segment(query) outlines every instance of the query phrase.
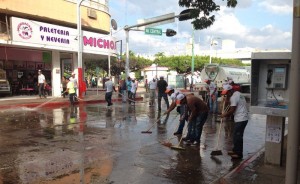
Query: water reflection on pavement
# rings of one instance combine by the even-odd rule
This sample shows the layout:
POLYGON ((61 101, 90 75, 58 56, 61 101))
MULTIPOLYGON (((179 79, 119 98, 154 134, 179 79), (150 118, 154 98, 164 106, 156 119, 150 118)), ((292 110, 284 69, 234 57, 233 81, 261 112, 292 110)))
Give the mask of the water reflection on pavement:
MULTIPOLYGON (((178 144, 180 137, 173 137, 173 133, 179 123, 179 117, 175 111, 166 116, 162 116, 164 109, 160 114, 155 107, 149 108, 147 103, 140 102, 133 106, 123 103, 115 103, 111 109, 107 109, 104 104, 80 105, 73 108, 68 107, 56 108, 43 108, 35 109, 25 108, 2 110, 0 114, 0 141, 1 145, 0 156, 0 183, 107 183, 209 183, 228 172, 237 165, 239 161, 232 161, 225 151, 231 149, 232 121, 224 121, 220 142, 223 155, 211 158, 210 153, 214 150, 217 142, 217 134, 220 123, 215 117, 209 116, 202 134, 200 148, 182 144, 184 151, 172 150, 160 143, 168 140, 174 145, 178 144), (151 133, 145 134, 140 133, 150 128, 154 124, 151 133)), ((264 145, 265 129, 265 116, 256 115, 251 117, 245 131, 244 142, 244 159, 264 145)))

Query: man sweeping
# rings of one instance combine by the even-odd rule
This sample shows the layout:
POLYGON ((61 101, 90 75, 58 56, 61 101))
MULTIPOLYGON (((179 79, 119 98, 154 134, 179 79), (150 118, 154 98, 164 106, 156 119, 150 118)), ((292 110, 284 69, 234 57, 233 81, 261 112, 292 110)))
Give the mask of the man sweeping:
POLYGON ((191 95, 187 98, 184 94, 178 94, 176 98, 176 104, 179 104, 185 106, 185 114, 179 119, 185 118, 186 115, 188 115, 188 132, 185 141, 193 146, 199 146, 203 127, 205 122, 206 122, 208 115, 209 109, 206 103, 204 102, 199 98, 195 96, 191 95))
POLYGON ((243 137, 245 128, 248 122, 248 111, 247 109, 245 97, 241 95, 242 94, 238 91, 234 91, 231 85, 224 85, 223 88, 222 95, 226 95, 226 101, 230 101, 230 109, 226 112, 222 114, 221 113, 221 118, 231 116, 233 113, 234 117, 234 119, 235 125, 234 123, 233 142, 233 147, 232 151, 228 151, 228 153, 231 157, 233 159, 241 159, 243 156, 243 137))

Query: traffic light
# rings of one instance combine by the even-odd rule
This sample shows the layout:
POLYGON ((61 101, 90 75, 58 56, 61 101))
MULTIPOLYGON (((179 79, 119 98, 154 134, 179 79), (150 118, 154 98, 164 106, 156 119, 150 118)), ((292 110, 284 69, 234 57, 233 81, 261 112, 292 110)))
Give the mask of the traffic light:
POLYGON ((173 36, 177 34, 175 30, 171 29, 167 29, 166 32, 166 36, 170 37, 173 36))

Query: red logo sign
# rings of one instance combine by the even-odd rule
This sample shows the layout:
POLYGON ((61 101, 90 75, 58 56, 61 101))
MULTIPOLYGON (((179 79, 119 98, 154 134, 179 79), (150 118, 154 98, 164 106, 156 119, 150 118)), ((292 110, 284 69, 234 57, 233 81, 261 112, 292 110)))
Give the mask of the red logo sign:
POLYGON ((28 23, 24 22, 22 22, 18 24, 17 30, 19 34, 20 37, 24 39, 30 39, 32 36, 32 32, 33 32, 31 27, 28 23))

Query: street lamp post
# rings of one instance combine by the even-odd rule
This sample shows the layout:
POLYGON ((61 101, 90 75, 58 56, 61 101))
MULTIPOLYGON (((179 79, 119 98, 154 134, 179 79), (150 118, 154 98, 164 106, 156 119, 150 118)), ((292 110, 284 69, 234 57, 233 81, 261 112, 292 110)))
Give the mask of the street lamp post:
POLYGON ((82 33, 81 22, 81 18, 80 7, 83 0, 77 0, 77 21, 78 39, 78 87, 79 97, 82 98, 82 84, 83 80, 82 63, 82 54, 83 50, 82 43, 82 33))
POLYGON ((192 38, 192 55, 191 70, 191 81, 190 90, 192 93, 193 89, 193 82, 194 68, 194 29, 193 27, 192 38))
POLYGON ((215 38, 211 36, 210 41, 210 57, 209 62, 211 65, 212 57, 212 49, 213 45, 217 45, 218 44, 214 42, 215 40, 213 39, 221 39, 218 37, 215 38))

